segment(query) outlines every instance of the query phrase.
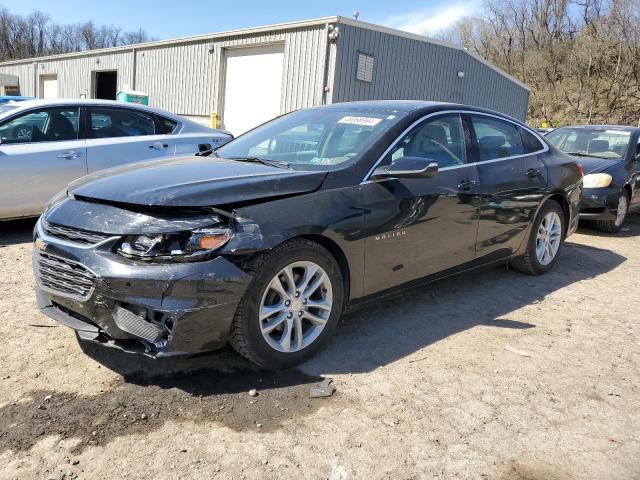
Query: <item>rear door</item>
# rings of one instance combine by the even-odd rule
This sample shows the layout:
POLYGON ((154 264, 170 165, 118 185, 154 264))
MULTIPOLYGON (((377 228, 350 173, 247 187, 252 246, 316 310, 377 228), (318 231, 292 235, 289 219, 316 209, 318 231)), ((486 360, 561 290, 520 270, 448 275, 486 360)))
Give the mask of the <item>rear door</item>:
POLYGON ((367 235, 365 243, 365 292, 369 294, 429 275, 470 266, 474 259, 477 228, 475 193, 478 182, 477 166, 468 162, 465 144, 465 134, 460 115, 455 112, 430 117, 419 123, 393 145, 383 159, 380 165, 389 165, 401 157, 422 157, 438 163, 439 171, 433 178, 389 178, 365 181, 362 185, 365 214, 364 222, 367 235))
POLYGON ((10 118, 0 125, 0 218, 7 218, 37 215, 41 212, 43 205, 55 194, 63 189, 73 180, 87 174, 85 141, 79 138, 79 107, 69 106, 58 106, 31 110, 10 118))
POLYGON ((526 230, 546 192, 547 177, 546 168, 540 156, 546 150, 543 144, 531 133, 523 129, 515 123, 491 115, 477 114, 464 115, 471 134, 470 155, 477 164, 479 179, 479 184, 476 192, 480 199, 477 247, 477 261, 484 262, 510 255, 516 251, 525 237, 526 230))
POLYGON ((162 127, 157 124, 156 116, 146 111, 123 107, 115 107, 91 106, 86 109, 87 155, 87 165, 90 173, 103 169, 125 164, 173 156, 175 152, 175 140, 173 135, 166 134, 162 127))

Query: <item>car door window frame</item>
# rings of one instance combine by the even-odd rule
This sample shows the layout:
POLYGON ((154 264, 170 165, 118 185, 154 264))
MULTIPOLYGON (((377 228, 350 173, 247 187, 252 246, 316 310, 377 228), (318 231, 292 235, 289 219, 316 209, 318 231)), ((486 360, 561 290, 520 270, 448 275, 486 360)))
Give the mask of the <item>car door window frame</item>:
POLYGON ((57 140, 45 140, 24 142, 8 143, 4 143, 0 144, 1 147, 16 145, 45 144, 53 144, 66 141, 76 141, 84 139, 81 135, 82 125, 82 113, 80 105, 72 105, 74 104, 67 105, 61 104, 63 105, 52 105, 33 108, 29 110, 17 112, 10 117, 5 119, 0 125, 0 127, 19 118, 44 111, 54 109, 61 109, 66 108, 70 110, 76 109, 78 112, 78 126, 75 139, 57 140))
MULTIPOLYGON (((471 157, 474 159, 474 163, 483 164, 520 158, 541 153, 549 149, 544 142, 542 142, 539 136, 534 135, 544 147, 538 151, 526 153, 526 147, 519 129, 524 127, 519 124, 510 120, 493 115, 484 114, 480 112, 467 112, 464 116, 468 126, 471 139, 469 145, 471 157), (489 158, 481 161, 479 140, 474 127, 473 120, 473 116, 481 116, 492 117, 493 120, 513 125, 515 129, 515 133, 520 141, 520 145, 522 149, 522 153, 503 157, 489 158)), ((524 129, 525 130, 533 134, 532 130, 524 129)))
MULTIPOLYGON (((456 114, 461 115, 467 112, 463 110, 444 110, 430 113, 423 116, 413 122, 394 139, 373 164, 369 169, 360 183, 362 184, 376 181, 371 179, 371 176, 376 168, 380 165, 398 143, 401 141, 420 124, 433 117, 451 114, 456 114)), ((443 167, 438 170, 461 168, 470 165, 468 156, 469 152, 468 149, 465 151, 466 163, 458 165, 443 167)), ((464 124, 464 118, 461 118, 461 121, 466 144, 468 140, 468 133, 464 124)))
POLYGON ((439 170, 462 168, 483 163, 503 161, 511 159, 540 154, 549 151, 549 147, 541 136, 525 125, 514 120, 488 113, 470 110, 444 110, 442 111, 432 112, 421 117, 408 126, 382 153, 369 169, 360 184, 372 182, 371 176, 376 168, 380 165, 395 146, 400 141, 413 129, 418 125, 428 119, 437 115, 452 114, 461 114, 467 146, 467 163, 461 165, 444 167, 439 170), (539 151, 512 156, 478 162, 477 157, 472 155, 473 151, 469 142, 471 141, 470 137, 473 132, 468 131, 470 120, 469 115, 478 115, 490 117, 507 122, 511 123, 533 134, 543 145, 543 149, 539 151))
MULTIPOLYGON (((444 170, 453 167, 461 167, 468 164, 467 153, 467 133, 461 115, 456 113, 452 114, 443 114, 435 116, 419 123, 407 133, 401 136, 395 143, 395 144, 383 158, 384 163, 388 156, 391 155, 391 164, 395 161, 393 155, 401 149, 405 149, 405 145, 399 147, 399 143, 404 141, 410 136, 418 134, 423 127, 429 125, 434 125, 440 120, 446 117, 457 117, 456 121, 459 125, 459 132, 461 136, 459 145, 460 151, 460 157, 456 156, 457 150, 454 154, 453 146, 451 150, 433 139, 432 143, 440 146, 450 157, 458 159, 462 163, 439 166, 439 170, 444 170)), ((425 156, 422 158, 430 159, 439 164, 437 157, 425 156)), ((415 138, 406 145, 411 145, 417 140, 415 138)), ((451 138, 452 142, 455 140, 450 127, 451 138)), ((402 156, 421 156, 419 155, 407 155, 403 154, 402 156)))
MULTIPOLYGON (((466 121, 470 130, 469 134, 474 136, 473 140, 469 146, 472 150, 469 154, 473 154, 470 158, 474 159, 474 164, 483 164, 496 162, 536 155, 549 151, 549 147, 541 136, 525 125, 514 120, 483 112, 465 111, 462 112, 464 121, 466 121), (543 148, 536 151, 492 159, 486 160, 479 160, 479 155, 476 148, 477 142, 471 118, 474 115, 491 117, 497 120, 513 124, 516 128, 520 128, 530 133, 539 140, 543 148)), ((524 151, 524 143, 522 143, 523 149, 524 151)), ((517 134, 521 137, 520 133, 517 134)))
MULTIPOLYGON (((98 140, 112 138, 141 138, 159 135, 167 135, 156 133, 157 126, 155 118, 156 114, 147 111, 124 107, 119 105, 102 105, 96 104, 94 105, 90 105, 86 107, 85 118, 85 131, 86 139, 91 140, 98 140), (134 135, 123 135, 104 137, 93 137, 92 121, 91 116, 94 109, 115 110, 130 112, 137 114, 144 114, 148 116, 154 127, 154 134, 134 135)), ((178 128, 177 124, 174 131, 178 128)))

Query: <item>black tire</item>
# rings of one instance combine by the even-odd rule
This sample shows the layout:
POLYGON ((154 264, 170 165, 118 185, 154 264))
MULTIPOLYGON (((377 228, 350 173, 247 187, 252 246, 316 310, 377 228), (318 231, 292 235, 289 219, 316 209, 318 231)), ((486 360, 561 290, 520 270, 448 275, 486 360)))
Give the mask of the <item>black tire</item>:
POLYGON ((567 227, 565 215, 560 205, 555 200, 548 200, 540 209, 532 225, 527 245, 525 254, 512 260, 511 267, 520 272, 531 275, 540 275, 545 273, 552 269, 560 255, 564 245, 564 241, 567 227), (548 264, 544 265, 538 260, 536 252, 537 238, 537 234, 544 217, 551 212, 558 213, 561 223, 562 229, 560 245, 552 261, 548 264))
POLYGON ((620 231, 626 220, 627 215, 629 210, 629 196, 625 189, 620 194, 618 198, 618 205, 620 205, 621 199, 624 197, 626 200, 626 206, 622 220, 619 223, 616 218, 616 220, 595 220, 592 225, 597 230, 606 233, 616 233, 620 231))
POLYGON ((324 248, 318 244, 306 239, 295 239, 284 243, 270 251, 256 257, 245 266, 245 270, 252 274, 253 278, 238 307, 231 326, 230 343, 235 350, 249 360, 265 369, 279 369, 291 367, 303 362, 315 354, 329 339, 336 327, 342 313, 345 297, 344 280, 339 266, 335 258, 324 248), (313 262, 324 270, 329 278, 333 295, 331 310, 325 326, 319 335, 311 344, 299 351, 288 353, 278 351, 271 347, 264 338, 260 329, 259 314, 260 304, 266 288, 273 278, 286 266, 299 261, 313 262))

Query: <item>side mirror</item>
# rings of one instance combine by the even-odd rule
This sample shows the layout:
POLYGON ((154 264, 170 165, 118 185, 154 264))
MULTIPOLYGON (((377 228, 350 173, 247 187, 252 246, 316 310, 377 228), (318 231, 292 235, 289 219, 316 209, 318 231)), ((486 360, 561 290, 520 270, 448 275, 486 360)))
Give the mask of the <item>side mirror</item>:
POLYGON ((371 177, 375 179, 397 177, 398 178, 430 178, 434 176, 438 173, 438 164, 434 161, 430 159, 421 157, 402 157, 395 160, 390 166, 382 166, 375 169, 371 177))

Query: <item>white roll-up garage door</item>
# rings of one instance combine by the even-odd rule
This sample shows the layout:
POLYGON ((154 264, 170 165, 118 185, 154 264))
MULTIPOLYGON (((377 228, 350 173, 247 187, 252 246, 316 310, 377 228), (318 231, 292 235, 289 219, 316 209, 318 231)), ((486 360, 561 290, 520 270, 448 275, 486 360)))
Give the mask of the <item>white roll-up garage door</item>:
POLYGON ((58 81, 56 75, 44 75, 40 77, 41 85, 41 93, 40 97, 44 99, 53 99, 58 98, 58 81))
POLYGON ((223 123, 224 127, 236 136, 280 114, 284 49, 283 45, 231 49, 226 51, 226 68, 223 123))

